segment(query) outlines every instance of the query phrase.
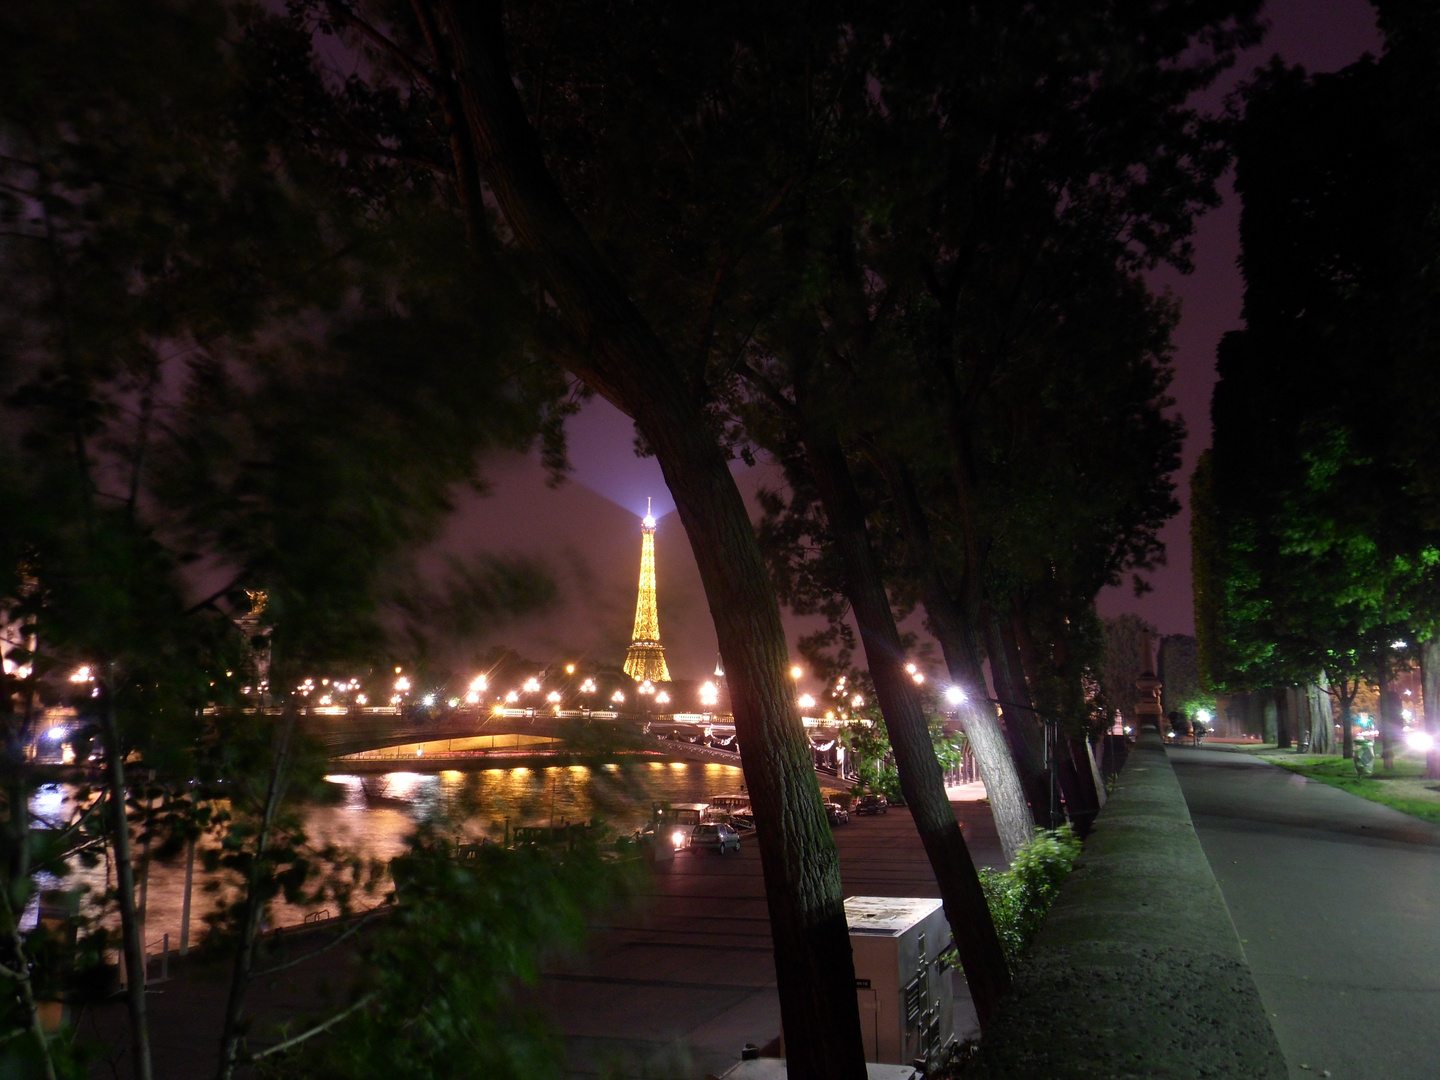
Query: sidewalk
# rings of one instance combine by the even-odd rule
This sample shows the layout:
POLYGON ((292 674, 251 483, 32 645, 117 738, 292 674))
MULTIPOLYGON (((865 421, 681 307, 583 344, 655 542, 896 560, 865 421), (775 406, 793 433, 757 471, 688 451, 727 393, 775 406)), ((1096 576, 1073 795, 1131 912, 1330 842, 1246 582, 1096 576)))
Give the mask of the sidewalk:
POLYGON ((1440 1006, 1440 827, 1301 777, 1236 751, 1169 747, 1168 755, 1188 802, 1194 825, 1246 950, 1253 975, 1294 1078, 1417 1080, 1440 1076, 1440 1050, 1436 1014, 1440 1006))

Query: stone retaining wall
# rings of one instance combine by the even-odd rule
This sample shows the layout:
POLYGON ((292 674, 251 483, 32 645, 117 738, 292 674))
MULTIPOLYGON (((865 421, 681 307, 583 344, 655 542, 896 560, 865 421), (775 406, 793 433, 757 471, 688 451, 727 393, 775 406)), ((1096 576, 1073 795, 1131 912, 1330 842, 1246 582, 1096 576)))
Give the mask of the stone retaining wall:
POLYGON ((1157 734, 1146 730, 1135 747, 1075 869, 1054 905, 1028 959, 1017 969, 1015 989, 983 1043, 979 1058, 964 1074, 1000 1080, 1231 1078, 1238 1080, 1285 1080, 1288 1070, 1266 1016, 1228 910, 1193 827, 1185 800, 1157 734))

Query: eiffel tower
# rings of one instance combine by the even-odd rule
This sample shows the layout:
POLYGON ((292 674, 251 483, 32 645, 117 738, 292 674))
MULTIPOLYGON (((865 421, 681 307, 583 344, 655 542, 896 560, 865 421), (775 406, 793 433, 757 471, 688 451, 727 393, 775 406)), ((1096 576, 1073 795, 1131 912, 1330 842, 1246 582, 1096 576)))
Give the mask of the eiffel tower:
POLYGON ((670 680, 659 633, 656 599, 656 581, 654 551, 654 536, 656 525, 647 499, 647 513, 642 522, 642 546, 639 588, 633 634, 624 665, 624 671, 637 681, 657 682, 670 680))

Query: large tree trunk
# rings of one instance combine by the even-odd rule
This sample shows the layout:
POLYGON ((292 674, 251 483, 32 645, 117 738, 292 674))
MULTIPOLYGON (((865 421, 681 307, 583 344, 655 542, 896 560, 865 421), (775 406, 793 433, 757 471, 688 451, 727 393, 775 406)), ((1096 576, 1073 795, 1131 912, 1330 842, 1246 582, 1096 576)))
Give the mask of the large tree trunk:
POLYGON ((1272 691, 1276 721, 1276 744, 1279 749, 1291 749, 1294 743, 1293 732, 1293 718, 1289 707, 1290 703, 1287 687, 1275 687, 1272 691))
POLYGON ((1279 743, 1279 708, 1273 692, 1261 695, 1261 702, 1263 730, 1262 741, 1266 743, 1279 743))
POLYGON ((1440 636, 1436 636, 1420 644, 1420 655, 1424 728, 1434 741, 1427 754, 1427 768, 1426 775, 1428 779, 1440 779, 1440 636))
POLYGON ((106 685, 102 705, 102 733, 107 769, 107 797, 110 803, 117 882, 117 900, 121 917, 122 943, 127 973, 126 1002, 130 1023, 132 1070, 136 1080, 152 1080, 152 1067, 146 1003, 146 959, 143 931, 137 911, 133 860, 127 810, 124 750, 110 688, 106 685))
POLYGON ((525 115, 505 58, 499 4, 437 0, 437 10, 451 48, 451 65, 479 165, 518 244, 534 257, 551 295, 587 352, 563 358, 575 374, 633 418, 661 466, 696 557, 724 661, 745 773, 757 819, 789 1073, 796 1080, 862 1080, 865 1073, 853 968, 836 854, 788 676, 788 648, 774 593, 750 520, 698 394, 658 340, 571 211, 544 163, 538 140, 525 115))
POLYGON ((941 573, 925 516, 906 466, 872 446, 871 457, 884 478, 897 511, 914 575, 918 581, 930 631, 940 644, 950 680, 966 694, 956 711, 971 747, 987 793, 1005 857, 1012 862, 1018 849, 1033 837, 1036 823, 1035 815, 1045 811, 1045 800, 1034 801, 1022 778, 997 715, 986 700, 985 683, 981 668, 979 640, 973 621, 966 619, 941 573))
POLYGON ((1312 753, 1324 755, 1333 754, 1335 750, 1334 725, 1329 695, 1325 683, 1325 676, 1322 671, 1317 676, 1315 681, 1307 684, 1307 703, 1311 718, 1310 724, 1311 738, 1310 748, 1312 753))
POLYGON ((900 784, 915 821, 939 887, 982 1029, 989 1025, 1010 982, 1007 964, 975 867, 945 791, 943 778, 915 685, 905 668, 905 655, 879 565, 866 531, 866 515, 838 438, 833 433, 811 430, 805 433, 806 460, 826 514, 831 539, 842 559, 846 588, 895 757, 900 784))
POLYGON ((1338 685, 1332 681, 1329 686, 1338 706, 1342 731, 1341 736, 1342 758, 1346 760, 1354 759, 1354 737, 1352 711, 1353 700, 1357 690, 1352 688, 1352 683, 1347 679, 1342 678, 1338 685))
POLYGON ((1380 708, 1379 733, 1382 763, 1386 771, 1394 768, 1395 750, 1403 724, 1401 713, 1402 706, 1400 696, 1392 680, 1390 665, 1381 650, 1376 673, 1379 689, 1380 708))

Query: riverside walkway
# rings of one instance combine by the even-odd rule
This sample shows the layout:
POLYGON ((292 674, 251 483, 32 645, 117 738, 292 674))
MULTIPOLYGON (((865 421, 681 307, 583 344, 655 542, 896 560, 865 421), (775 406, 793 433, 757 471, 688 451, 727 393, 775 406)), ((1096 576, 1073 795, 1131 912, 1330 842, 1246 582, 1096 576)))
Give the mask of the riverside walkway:
POLYGON ((1330 1076, 1336 1080, 1428 1080, 1440 1075, 1440 1051, 1436 1015, 1440 1005, 1440 827, 1303 777, 1240 752, 1170 747, 1168 755, 1188 803, 1196 832, 1218 881, 1293 1079, 1330 1076))

